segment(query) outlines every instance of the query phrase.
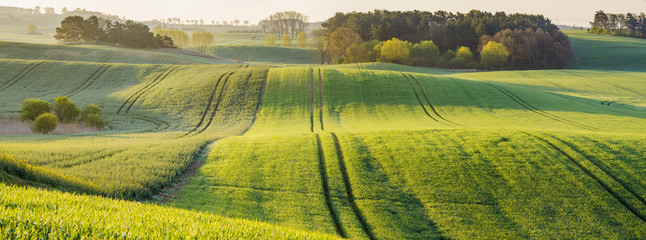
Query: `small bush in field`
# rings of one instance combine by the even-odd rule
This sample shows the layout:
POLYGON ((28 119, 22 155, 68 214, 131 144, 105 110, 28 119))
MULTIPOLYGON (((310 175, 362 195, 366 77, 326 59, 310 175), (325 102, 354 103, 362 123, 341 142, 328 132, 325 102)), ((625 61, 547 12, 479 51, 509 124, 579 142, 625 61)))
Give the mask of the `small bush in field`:
POLYGON ((44 134, 46 134, 55 130, 58 124, 58 120, 56 116, 50 113, 44 113, 37 117, 34 122, 32 126, 32 131, 44 134))
POLYGON ((40 115, 44 113, 47 113, 51 111, 50 105, 46 102, 40 99, 38 99, 28 98, 23 101, 23 105, 21 111, 20 118, 23 122, 24 121, 28 120, 33 121, 40 115))

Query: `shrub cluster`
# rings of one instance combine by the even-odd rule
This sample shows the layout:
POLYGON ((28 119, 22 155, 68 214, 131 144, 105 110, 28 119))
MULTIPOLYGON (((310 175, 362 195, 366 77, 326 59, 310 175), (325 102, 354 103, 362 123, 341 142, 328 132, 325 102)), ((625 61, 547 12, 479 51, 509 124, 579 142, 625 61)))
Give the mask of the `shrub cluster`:
POLYGON ((40 99, 36 99, 30 98, 23 101, 20 117, 21 121, 33 121, 31 128, 33 132, 46 134, 55 130, 58 125, 58 122, 67 123, 75 122, 80 114, 80 121, 86 125, 98 128, 102 128, 105 124, 101 116, 101 110, 96 104, 90 104, 80 111, 72 100, 65 96, 61 96, 56 98, 52 106, 48 103, 40 99))

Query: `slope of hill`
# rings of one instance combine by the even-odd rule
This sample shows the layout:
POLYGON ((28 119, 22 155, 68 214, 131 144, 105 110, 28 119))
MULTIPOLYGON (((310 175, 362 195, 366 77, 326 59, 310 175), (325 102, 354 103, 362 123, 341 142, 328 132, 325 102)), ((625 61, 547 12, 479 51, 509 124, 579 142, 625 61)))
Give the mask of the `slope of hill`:
POLYGON ((643 47, 646 43, 646 39, 642 39, 622 37, 587 34, 585 30, 567 30, 563 32, 568 34, 573 48, 577 56, 579 61, 571 64, 574 68, 609 70, 645 72, 646 68, 646 48, 643 47))
MULTIPOLYGON (((19 227, 42 235, 69 237, 73 234, 148 238, 190 236, 195 230, 211 237, 238 238, 288 238, 341 237, 357 239, 416 239, 531 238, 646 239, 646 164, 643 160, 646 125, 646 75, 637 63, 625 69, 610 64, 608 69, 482 72, 465 72, 372 63, 355 65, 325 66, 280 65, 272 68, 258 65, 224 64, 189 65, 143 64, 159 57, 127 57, 141 52, 122 48, 114 60, 124 55, 123 63, 97 61, 91 54, 109 47, 78 47, 56 60, 43 60, 27 46, 18 44, 0 63, 0 90, 0 117, 16 117, 23 99, 34 96, 49 101, 59 95, 69 95, 79 106, 92 102, 101 106, 112 130, 95 133, 49 135, 0 136, 0 148, 31 165, 96 185, 99 194, 124 199, 148 200, 166 186, 177 186, 177 191, 166 190, 165 207, 1 185, 0 205, 9 211, 0 213, 2 233, 14 234, 19 227), (161 237, 158 230, 169 225, 181 226, 161 237), (178 182, 185 171, 195 175, 184 182, 178 182), (282 227, 318 232, 311 235, 282 227), (95 224, 87 219, 109 219, 95 224), (160 215, 163 223, 149 221, 160 215), (30 224, 50 221, 56 225, 30 224), (78 209, 74 214, 64 209, 78 209)), ((581 35, 577 53, 587 69, 605 64, 585 48, 604 43, 593 36, 581 35)), ((626 52, 622 56, 639 60, 639 51, 626 52)), ((267 49, 256 49, 267 52, 266 61, 280 62, 267 49)), ((3 181, 19 182, 14 175, 2 174, 3 181)), ((634 47, 630 41, 612 38, 622 46, 634 47)))

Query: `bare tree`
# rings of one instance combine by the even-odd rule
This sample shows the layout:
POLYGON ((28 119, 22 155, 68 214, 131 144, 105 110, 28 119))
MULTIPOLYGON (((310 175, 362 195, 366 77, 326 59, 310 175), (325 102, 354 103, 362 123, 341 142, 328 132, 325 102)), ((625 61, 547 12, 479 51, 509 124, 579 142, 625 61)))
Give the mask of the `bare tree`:
POLYGON ((284 12, 278 12, 273 14, 259 22, 261 29, 265 32, 271 33, 277 35, 290 34, 292 39, 293 39, 296 34, 303 31, 307 23, 308 17, 300 13, 293 11, 286 11, 284 12))
POLYGON ((320 28, 316 29, 311 32, 312 38, 314 42, 314 46, 319 50, 318 56, 321 57, 321 64, 325 64, 326 60, 330 61, 329 55, 329 51, 330 43, 328 34, 320 28))

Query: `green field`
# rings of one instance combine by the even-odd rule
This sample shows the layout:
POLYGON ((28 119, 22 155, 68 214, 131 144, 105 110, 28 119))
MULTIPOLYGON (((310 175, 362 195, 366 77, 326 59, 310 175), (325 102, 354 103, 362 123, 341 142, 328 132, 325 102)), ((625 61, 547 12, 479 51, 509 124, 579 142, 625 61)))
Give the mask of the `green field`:
POLYGON ((312 49, 265 47, 252 42, 246 33, 217 36, 224 44, 191 50, 256 64, 251 65, 179 52, 148 51, 93 45, 72 46, 0 42, 0 109, 0 118, 18 118, 22 100, 31 97, 50 101, 64 94, 81 106, 91 103, 101 106, 108 129, 91 133, 0 136, 0 238, 27 239, 31 237, 72 238, 79 236, 102 239, 214 238, 271 239, 515 239, 646 239, 646 127, 646 77, 642 41, 626 38, 589 35, 579 31, 569 31, 579 61, 564 70, 477 72, 415 67, 380 63, 318 65, 312 49))

